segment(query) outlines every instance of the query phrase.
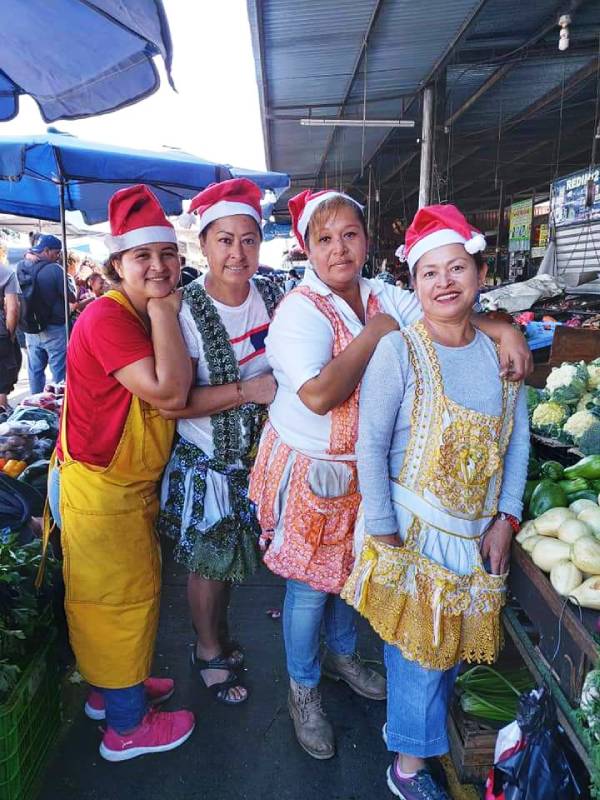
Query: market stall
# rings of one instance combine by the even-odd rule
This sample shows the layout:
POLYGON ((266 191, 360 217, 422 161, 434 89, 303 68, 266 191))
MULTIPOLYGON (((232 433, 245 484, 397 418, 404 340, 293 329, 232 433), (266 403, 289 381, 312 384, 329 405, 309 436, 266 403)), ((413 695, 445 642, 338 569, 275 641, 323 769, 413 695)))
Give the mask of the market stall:
POLYGON ((50 746, 55 739, 60 722, 60 698, 61 690, 55 644, 55 625, 52 612, 55 563, 50 559, 37 587, 36 580, 42 557, 38 518, 42 516, 45 502, 49 459, 57 437, 64 385, 47 386, 42 394, 26 398, 16 409, 0 418, 0 796, 5 800, 23 800, 34 796, 50 746))
POLYGON ((592 331, 558 328, 555 336, 548 364, 538 366, 532 377, 528 392, 532 448, 524 500, 527 519, 513 546, 509 588, 511 597, 504 614, 504 627, 534 677, 548 686, 556 703, 559 721, 575 751, 589 772, 593 792, 598 790, 600 779, 598 768, 600 749, 597 733, 600 727, 600 694, 595 687, 599 652, 597 643, 600 595, 600 335, 592 331))

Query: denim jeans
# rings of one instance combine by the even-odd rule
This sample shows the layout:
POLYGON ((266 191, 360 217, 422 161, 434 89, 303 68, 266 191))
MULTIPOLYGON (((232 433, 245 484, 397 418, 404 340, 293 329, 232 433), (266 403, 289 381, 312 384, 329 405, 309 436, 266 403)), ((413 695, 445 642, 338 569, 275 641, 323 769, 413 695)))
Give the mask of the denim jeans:
POLYGON ((65 376, 66 349, 67 345, 65 325, 50 325, 45 330, 35 334, 29 333, 25 335, 28 354, 28 373, 31 394, 36 394, 42 392, 46 382, 45 371, 49 364, 52 376, 52 380, 56 383, 64 380, 65 376))
POLYGON ((445 754, 449 748, 447 736, 447 717, 459 666, 443 671, 427 669, 416 663, 405 658, 397 647, 385 643, 384 650, 387 673, 387 745, 389 751, 425 758, 445 754))
POLYGON ((329 649, 339 655, 349 655, 355 652, 356 644, 355 611, 338 596, 315 590, 305 583, 288 579, 283 612, 283 625, 288 673, 293 680, 299 684, 313 688, 319 684, 321 672, 319 655, 320 625, 324 624, 326 645, 329 649))
POLYGON ((134 686, 120 689, 103 689, 99 687, 94 687, 103 694, 105 703, 106 725, 121 734, 129 732, 139 724, 146 713, 147 705, 143 682, 134 686))
POLYGON ((51 471, 48 478, 48 503, 52 517, 57 526, 61 529, 60 504, 60 474, 59 469, 55 466, 51 471))
MULTIPOLYGON (((129 732, 138 725, 145 714, 147 706, 143 682, 134 686, 120 689, 106 689, 99 687, 92 687, 103 694, 104 699, 107 725, 119 733, 129 732)), ((48 488, 48 501, 51 513, 56 524, 61 528, 60 505, 60 471, 55 467, 49 475, 48 488)))

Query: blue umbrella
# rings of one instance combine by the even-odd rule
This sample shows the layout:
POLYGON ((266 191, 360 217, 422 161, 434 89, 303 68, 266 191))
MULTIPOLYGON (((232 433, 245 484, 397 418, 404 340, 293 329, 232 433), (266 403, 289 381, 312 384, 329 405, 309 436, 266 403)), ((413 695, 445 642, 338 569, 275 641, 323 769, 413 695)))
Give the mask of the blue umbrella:
POLYGON ((19 95, 28 94, 36 101, 45 120, 76 119, 109 112, 138 101, 159 89, 160 81, 153 57, 159 55, 163 58, 169 81, 172 85, 171 73, 172 47, 168 23, 161 0, 62 0, 3 0, 0 4, 0 29, 2 33, 2 46, 0 50, 0 122, 17 116, 19 95))
MULTIPOLYGON (((62 222, 63 254, 66 287, 66 210, 79 210, 88 224, 106 221, 109 197, 118 189, 131 184, 144 183, 152 187, 167 214, 174 215, 181 213, 181 200, 190 198, 207 185, 227 179, 233 175, 250 177, 258 183, 266 194, 270 191, 274 201, 289 185, 289 176, 281 173, 265 173, 238 170, 204 160, 177 149, 168 149, 158 152, 138 150, 84 141, 74 136, 49 129, 45 135, 0 137, 0 212, 62 222)), ((67 307, 67 294, 65 290, 65 303, 67 307)))
POLYGON ((0 137, 0 212, 57 221, 61 219, 61 198, 64 210, 79 210, 89 225, 107 220, 108 199, 118 188, 137 183, 145 183, 151 186, 159 198, 167 214, 172 215, 181 213, 181 200, 190 198, 199 190, 212 183, 231 177, 228 167, 207 161, 175 149, 156 152, 131 149, 81 140, 77 137, 50 129, 48 133, 40 135, 0 137))

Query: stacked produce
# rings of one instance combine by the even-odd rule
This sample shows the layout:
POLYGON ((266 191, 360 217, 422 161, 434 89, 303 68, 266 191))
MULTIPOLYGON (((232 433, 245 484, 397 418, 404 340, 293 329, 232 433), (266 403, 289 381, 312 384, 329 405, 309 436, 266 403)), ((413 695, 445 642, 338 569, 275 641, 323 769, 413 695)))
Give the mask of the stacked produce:
POLYGON ((575 445, 586 455, 600 453, 600 358, 587 364, 583 361, 576 363, 565 363, 551 371, 543 391, 528 386, 528 406, 532 430, 540 435, 553 438, 566 443, 575 445))
POLYGON ((583 458, 575 465, 564 468, 556 460, 538 464, 534 457, 530 460, 528 480, 524 499, 531 519, 525 523, 516 538, 538 567, 549 575, 551 583, 559 594, 574 599, 581 606, 600 610, 600 454, 583 458))

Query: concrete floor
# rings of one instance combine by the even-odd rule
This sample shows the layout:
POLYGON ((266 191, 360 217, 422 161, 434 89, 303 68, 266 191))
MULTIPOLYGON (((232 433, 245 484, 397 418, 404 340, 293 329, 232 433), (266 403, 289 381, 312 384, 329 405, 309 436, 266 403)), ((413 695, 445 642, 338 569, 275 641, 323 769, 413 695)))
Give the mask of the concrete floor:
MULTIPOLYGON (((197 716, 197 726, 189 741, 174 752, 140 758, 118 764, 107 763, 98 756, 99 725, 87 719, 81 710, 85 687, 75 687, 64 715, 72 721, 58 746, 46 774, 39 800, 209 800, 359 800, 392 797, 385 784, 385 771, 390 760, 380 735, 385 716, 385 703, 368 701, 353 694, 347 686, 323 680, 323 701, 337 732, 338 755, 322 763, 309 757, 297 746, 286 707, 287 681, 284 659, 281 621, 272 621, 265 612, 272 607, 280 608, 283 601, 283 583, 265 570, 234 590, 231 615, 233 635, 245 645, 247 668, 246 676, 251 695, 246 704, 232 708, 217 703, 199 683, 189 668, 189 646, 193 638, 185 598, 185 574, 167 560, 155 673, 175 678, 177 691, 165 708, 189 707, 197 716)), ((373 665, 381 671, 382 643, 362 621, 360 628, 360 650, 363 657, 379 663, 373 665)))

